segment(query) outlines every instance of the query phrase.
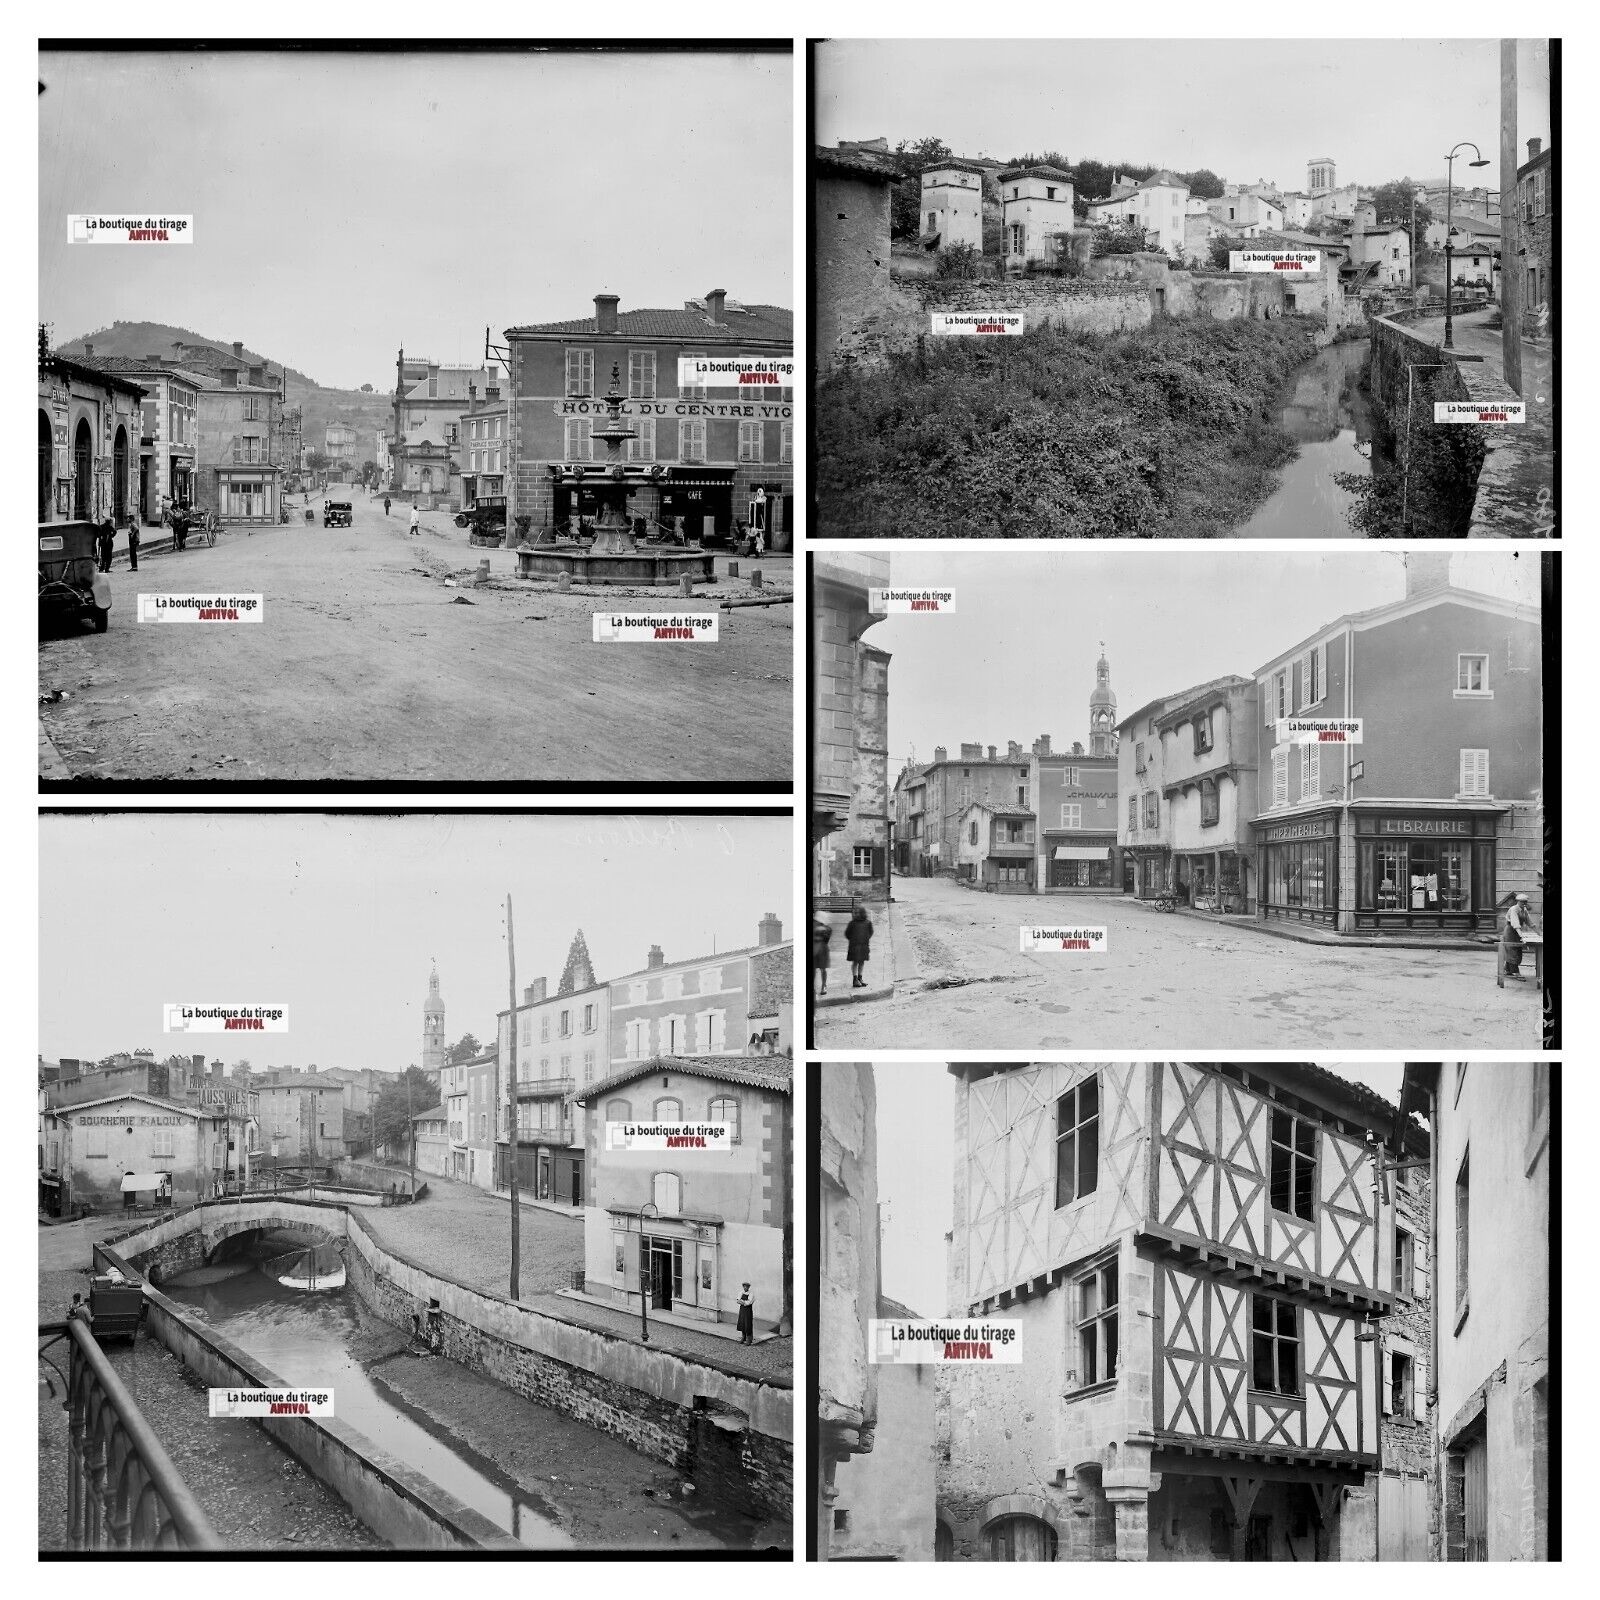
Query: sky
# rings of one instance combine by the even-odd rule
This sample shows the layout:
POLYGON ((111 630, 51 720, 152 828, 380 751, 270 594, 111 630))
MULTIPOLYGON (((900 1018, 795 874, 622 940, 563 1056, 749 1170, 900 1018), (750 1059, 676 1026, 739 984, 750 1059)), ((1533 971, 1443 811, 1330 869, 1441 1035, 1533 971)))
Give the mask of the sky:
POLYGON ((122 319, 164 321, 286 361, 325 386, 391 388, 397 348, 446 364, 482 364, 484 329, 591 315, 596 292, 618 293, 622 310, 678 306, 717 287, 742 302, 793 306, 792 57, 787 54, 648 52, 629 54, 129 53, 40 54, 40 313, 59 343, 122 319), (67 245, 67 215, 152 210, 194 217, 192 246, 67 245))
POLYGON ((651 944, 660 944, 669 962, 757 944, 761 916, 774 911, 792 936, 793 871, 791 817, 597 816, 352 816, 132 813, 41 816, 40 1052, 88 1059, 149 1046, 158 1058, 201 1051, 230 1063, 400 1070, 419 1059, 430 962, 438 961, 448 1043, 469 1031, 488 1044, 509 996, 503 906, 513 896, 518 992, 542 975, 554 994, 574 933, 582 927, 598 980, 642 969, 651 944), (226 1035, 162 1034, 163 1005, 177 1003, 286 1005, 291 1031, 240 1042, 226 1035))
MULTIPOLYGON (((884 1295, 905 1305, 925 1319, 939 1318, 965 1309, 947 1304, 945 1232, 952 1227, 955 1081, 942 1060, 911 1063, 873 1063, 877 1106, 879 1204, 882 1230, 881 1276, 884 1295)), ((1397 1102, 1403 1070, 1402 1062, 1368 1063, 1329 1060, 1319 1063, 1349 1080, 1361 1082, 1393 1103, 1397 1102)))
MULTIPOLYGON (((1175 550, 1154 540, 1113 551, 1079 543, 1061 551, 1007 548, 999 561, 994 554, 897 544, 889 555, 893 587, 955 587, 955 614, 906 613, 884 618, 865 637, 890 654, 889 747, 891 779, 909 757, 931 762, 937 745, 956 755, 962 742, 993 744, 1002 755, 1011 739, 1028 751, 1039 735, 1048 733, 1057 752, 1088 740, 1088 705, 1103 640, 1121 718, 1154 699, 1227 674, 1249 674, 1338 616, 1404 598, 1403 552, 1387 549, 1329 552, 1175 550)), ((1539 605, 1537 559, 1509 550, 1456 552, 1450 578, 1457 585, 1539 605)))
MULTIPOLYGON (((886 136, 890 145, 937 135, 958 155, 1002 159, 1054 149, 1073 163, 1085 159, 1160 165, 1184 172, 1207 167, 1229 182, 1267 179, 1287 190, 1305 190, 1309 159, 1332 156, 1340 183, 1378 184, 1407 175, 1422 181, 1445 177, 1445 155, 1460 140, 1474 140, 1492 165, 1477 172, 1455 165, 1458 180, 1499 188, 1499 40, 1064 40, 990 40, 843 40, 819 47, 814 108, 818 143, 886 136)), ((1525 160, 1527 137, 1550 139, 1548 50, 1541 42, 1519 44, 1518 153, 1525 160)))

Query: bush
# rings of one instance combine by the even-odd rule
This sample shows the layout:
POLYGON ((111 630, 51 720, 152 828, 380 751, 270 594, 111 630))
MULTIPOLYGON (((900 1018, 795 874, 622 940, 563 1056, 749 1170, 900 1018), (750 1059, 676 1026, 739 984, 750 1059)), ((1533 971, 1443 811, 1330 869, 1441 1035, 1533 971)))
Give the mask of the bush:
POLYGON ((982 277, 983 258, 975 248, 969 244, 962 243, 940 249, 935 256, 936 269, 935 276, 941 279, 957 279, 972 280, 982 277))

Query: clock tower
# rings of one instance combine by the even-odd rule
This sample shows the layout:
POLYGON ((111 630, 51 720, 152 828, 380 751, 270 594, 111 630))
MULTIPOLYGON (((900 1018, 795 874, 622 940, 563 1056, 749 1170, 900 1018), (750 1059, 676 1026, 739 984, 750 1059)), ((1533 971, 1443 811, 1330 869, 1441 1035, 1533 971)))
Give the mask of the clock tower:
POLYGON ((444 1004, 440 993, 438 972, 435 965, 430 975, 428 995, 424 1007, 424 1023, 422 1069, 436 1076, 442 1068, 445 1056, 444 1017, 444 1004))
POLYGON ((1101 654, 1096 666, 1096 684, 1090 698, 1090 754, 1096 756, 1114 756, 1117 751, 1116 716, 1117 698, 1111 687, 1109 663, 1101 640, 1101 654))

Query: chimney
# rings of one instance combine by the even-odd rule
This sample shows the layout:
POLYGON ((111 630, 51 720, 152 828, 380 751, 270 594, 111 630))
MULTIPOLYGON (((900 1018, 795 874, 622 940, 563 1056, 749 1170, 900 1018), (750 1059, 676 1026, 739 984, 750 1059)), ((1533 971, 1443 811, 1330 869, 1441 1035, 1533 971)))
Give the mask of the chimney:
POLYGON ((232 350, 235 358, 239 360, 243 360, 243 354, 242 341, 235 340, 232 344, 232 350))
POLYGON ((963 742, 960 748, 961 760, 977 760, 982 758, 982 748, 981 744, 963 742))
POLYGON ((1530 161, 1537 157, 1540 153, 1542 148, 1542 138, 1531 138, 1527 141, 1528 157, 1530 161))
POLYGON ((1072 754, 1075 756, 1080 756, 1084 753, 1081 741, 1074 741, 1072 747, 1072 754))
POLYGON ((163 360, 158 353, 148 353, 143 356, 144 361, 153 366, 159 366, 163 360))
POLYGON ((659 945, 652 945, 647 955, 647 970, 655 970, 663 967, 665 963, 663 951, 659 945))
POLYGON ((86 360, 93 358, 94 348, 92 343, 85 341, 83 355, 86 360))
POLYGON ((229 388, 238 388, 238 369, 229 366, 218 369, 222 387, 229 388))
POLYGON ((1047 734, 1040 736, 1039 741, 1040 753, 1045 756, 1051 755, 1051 737, 1047 734))
POLYGON ((1450 587, 1449 571, 1451 558, 1450 552, 1405 552, 1406 576, 1406 596, 1409 599, 1438 591, 1450 587))
POLYGON ((77 1058, 61 1058, 59 1065, 59 1082, 75 1081, 79 1078, 81 1070, 81 1060, 77 1058))
POLYGON ((987 748, 988 754, 987 759, 991 761, 996 760, 996 746, 990 744, 987 748))
POLYGON ((1022 752, 1020 744, 1015 741, 1008 741, 1008 759, 1012 760, 1016 760, 1020 759, 1022 752))
POLYGON ((252 387, 264 387, 264 370, 262 366, 253 365, 248 368, 248 382, 252 387))
POLYGON ((714 324, 724 323, 726 291, 722 289, 715 289, 708 292, 705 298, 705 303, 710 321, 714 324))
POLYGON ((619 295, 603 293, 594 296, 595 315, 597 332, 602 335, 615 335, 618 331, 618 317, 619 295))
POLYGON ((210 1075, 213 1082, 219 1083, 223 1080, 225 1072, 225 1063, 220 1059, 210 1062, 210 1075))
POLYGON ((205 1058, 203 1054, 191 1055, 191 1071, 196 1079, 203 1077, 205 1072, 205 1058))
POLYGON ((947 747, 939 746, 934 749, 934 763, 939 764, 947 761, 947 747))
POLYGON ((776 945, 782 941, 782 922, 775 914, 768 912, 758 924, 758 945, 763 946, 776 945))

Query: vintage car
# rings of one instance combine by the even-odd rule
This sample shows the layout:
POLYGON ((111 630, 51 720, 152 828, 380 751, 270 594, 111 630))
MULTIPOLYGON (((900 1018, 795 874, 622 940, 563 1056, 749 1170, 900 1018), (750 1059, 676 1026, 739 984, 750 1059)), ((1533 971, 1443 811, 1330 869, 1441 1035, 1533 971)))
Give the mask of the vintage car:
POLYGON ((454 519, 455 525, 460 528, 472 528, 474 532, 481 534, 496 528, 505 529, 507 516, 507 498, 503 496, 485 496, 477 499, 473 504, 457 513, 454 519))
POLYGON ((341 526, 348 527, 352 525, 353 506, 351 502, 331 501, 325 502, 323 514, 323 524, 325 528, 331 526, 341 526))
POLYGON ((72 619, 91 618, 96 632, 107 631, 112 600, 108 578, 98 570, 95 545, 96 528, 86 520, 39 524, 39 614, 72 619))

